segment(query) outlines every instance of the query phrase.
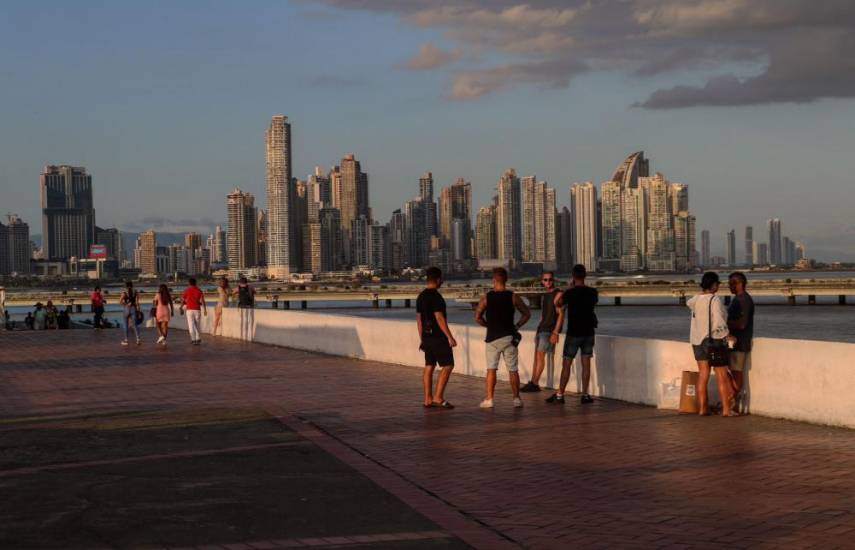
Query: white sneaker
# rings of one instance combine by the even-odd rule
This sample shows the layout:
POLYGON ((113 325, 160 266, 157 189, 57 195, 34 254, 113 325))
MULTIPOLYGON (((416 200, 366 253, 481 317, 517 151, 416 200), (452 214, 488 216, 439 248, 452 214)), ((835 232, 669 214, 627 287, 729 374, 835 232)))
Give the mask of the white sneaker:
POLYGON ((140 346, 142 342, 140 341, 142 340, 138 339, 136 341, 136 345, 139 346, 140 346))
POLYGON ((166 339, 162 336, 161 336, 157 339, 156 344, 160 344, 164 342, 165 340, 166 339))
POLYGON ((479 407, 485 409, 493 408, 494 404, 492 399, 485 399, 480 403, 479 407))
POLYGON ((521 398, 516 397, 518 398, 514 398, 513 403, 514 408, 521 408, 523 407, 523 403, 521 399, 521 398))
POLYGON ((128 341, 129 340, 124 339, 126 340, 122 340, 121 345, 123 346, 127 346, 129 344, 128 341))

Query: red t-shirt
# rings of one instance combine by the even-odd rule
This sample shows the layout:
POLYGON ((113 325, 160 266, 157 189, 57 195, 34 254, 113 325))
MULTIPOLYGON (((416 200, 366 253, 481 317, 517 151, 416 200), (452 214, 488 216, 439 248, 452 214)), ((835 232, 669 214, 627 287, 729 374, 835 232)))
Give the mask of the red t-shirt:
POLYGON ((93 292, 91 296, 91 301, 93 306, 95 307, 99 307, 103 306, 104 303, 103 298, 101 294, 96 292, 93 292))
POLYGON ((201 310, 201 303, 203 299, 203 293, 197 286, 191 286, 186 289, 183 294, 182 299, 185 309, 190 310, 201 310))

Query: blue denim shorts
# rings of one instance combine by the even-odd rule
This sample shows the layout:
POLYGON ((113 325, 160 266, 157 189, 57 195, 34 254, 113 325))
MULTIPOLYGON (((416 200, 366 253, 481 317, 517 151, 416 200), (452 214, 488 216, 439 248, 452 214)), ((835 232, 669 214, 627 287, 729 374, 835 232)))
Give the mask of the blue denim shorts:
POLYGON ((555 345, 550 342, 551 332, 539 332, 536 336, 536 352, 552 353, 555 349, 555 345))
POLYGON ((567 336, 564 345, 563 357, 566 359, 574 359, 577 353, 581 352, 581 355, 591 357, 593 354, 595 339, 594 335, 590 335, 588 336, 567 336))

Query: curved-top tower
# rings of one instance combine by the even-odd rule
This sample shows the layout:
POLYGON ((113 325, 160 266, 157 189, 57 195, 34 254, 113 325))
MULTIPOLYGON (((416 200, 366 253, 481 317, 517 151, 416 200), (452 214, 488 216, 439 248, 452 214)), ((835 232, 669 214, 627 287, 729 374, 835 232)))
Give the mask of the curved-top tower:
POLYGON ((619 165, 610 181, 618 182, 623 187, 638 188, 638 177, 649 177, 649 160, 644 158, 644 151, 638 151, 629 156, 619 165))

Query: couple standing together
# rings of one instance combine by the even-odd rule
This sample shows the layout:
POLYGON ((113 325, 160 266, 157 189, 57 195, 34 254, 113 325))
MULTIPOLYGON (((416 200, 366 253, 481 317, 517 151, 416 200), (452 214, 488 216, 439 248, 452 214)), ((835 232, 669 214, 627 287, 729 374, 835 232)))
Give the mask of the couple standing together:
MULTIPOLYGON (((532 316, 523 299, 507 288, 508 273, 503 267, 493 270, 493 290, 482 297, 476 309, 475 321, 487 329, 485 350, 487 367, 486 396, 479 406, 486 409, 493 408, 497 368, 502 357, 508 370, 515 409, 524 406, 519 393, 540 391, 539 380, 546 364, 546 355, 553 353, 566 317, 568 332, 564 346, 564 357, 559 390, 545 401, 554 404, 563 404, 565 387, 569 381, 573 360, 581 352, 583 390, 582 404, 593 403, 589 393, 591 356, 593 356, 594 336, 597 321, 594 308, 598 301, 597 291, 585 285, 586 271, 584 266, 578 264, 572 270, 573 281, 570 288, 562 292, 555 287, 555 278, 553 272, 544 272, 541 282, 547 291, 543 299, 542 317, 537 329, 534 367, 531 380, 521 388, 518 370, 518 347, 521 337, 519 330, 532 316), (520 314, 519 321, 514 321, 517 310, 520 314)), ((448 326, 445 301, 438 291, 442 284, 442 273, 437 267, 427 269, 427 287, 419 296, 417 303, 417 322, 425 363, 423 378, 425 408, 454 408, 443 396, 454 364, 453 349, 457 344, 448 326), (433 373, 437 365, 442 369, 434 392, 432 387, 433 373)))

